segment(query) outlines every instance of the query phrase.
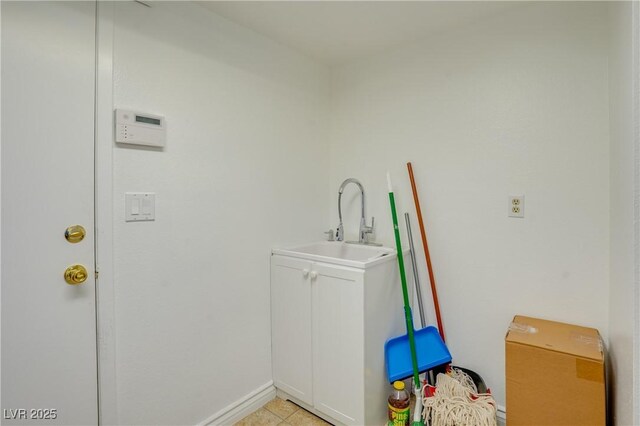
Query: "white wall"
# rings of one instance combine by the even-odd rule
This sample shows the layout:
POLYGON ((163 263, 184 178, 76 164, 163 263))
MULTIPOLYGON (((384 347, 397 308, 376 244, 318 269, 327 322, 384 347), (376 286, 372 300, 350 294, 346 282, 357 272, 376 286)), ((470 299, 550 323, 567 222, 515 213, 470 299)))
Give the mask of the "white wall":
MULTIPOLYGON (((609 181, 607 39, 607 7, 600 3, 542 3, 516 8, 492 19, 443 33, 384 54, 336 68, 333 74, 330 193, 332 226, 337 225, 337 189, 344 177, 360 178, 369 194, 367 216, 376 215, 378 239, 392 245, 392 233, 384 172, 390 170, 396 183, 398 208, 415 216, 405 164, 412 161, 423 206, 448 343, 456 364, 478 371, 493 390, 500 405, 504 405, 504 334, 515 313, 597 327, 606 339, 608 319, 609 181), (507 195, 525 194, 525 219, 507 218, 507 195)), ((351 238, 357 229, 358 201, 352 188, 347 196, 345 227, 351 238)), ((423 255, 419 255, 423 286, 428 286, 423 255)), ((436 323, 432 313, 428 321, 436 323)))
POLYGON ((637 391, 640 372, 634 361, 634 338, 638 332, 638 318, 634 310, 638 293, 634 289, 634 268, 637 261, 634 257, 634 162, 634 156, 633 79, 638 77, 633 75, 633 18, 631 2, 615 2, 610 5, 610 51, 609 74, 610 96, 610 276, 609 340, 611 413, 616 425, 630 425, 640 423, 638 405, 640 396, 637 391))
POLYGON ((152 9, 133 2, 116 2, 114 52, 114 106, 167 115, 168 136, 165 150, 114 147, 115 289, 117 352, 118 422, 124 424, 196 424, 271 380, 269 285, 269 253, 273 244, 317 240, 328 225, 326 213, 326 191, 328 179, 328 151, 326 135, 329 71, 275 43, 219 17, 193 3, 154 2, 152 9), (156 222, 124 223, 124 193, 129 190, 157 192, 156 222))
MULTIPOLYGON (((345 177, 361 178, 367 192, 367 220, 376 215, 378 240, 393 244, 385 181, 385 170, 393 172, 399 209, 415 216, 404 163, 414 164, 426 219, 449 345, 456 363, 477 370, 491 386, 500 404, 504 404, 504 334, 513 314, 524 314, 594 326, 610 341, 618 425, 631 417, 630 375, 623 376, 630 363, 629 316, 628 209, 629 141, 613 122, 627 119, 627 81, 615 79, 612 71, 625 73, 628 24, 624 4, 615 6, 611 22, 617 27, 608 43, 607 7, 599 3, 536 4, 516 8, 492 19, 449 31, 384 54, 335 68, 331 87, 328 70, 259 35, 223 19, 194 4, 157 2, 151 9, 131 2, 116 4, 114 105, 167 115, 169 140, 164 151, 114 147, 115 251, 119 423, 195 424, 271 380, 268 253, 271 245, 320 239, 325 228, 337 226, 337 187, 345 177), (157 191, 157 221, 148 223, 124 223, 125 191, 157 191), (526 219, 510 219, 506 216, 508 194, 526 195, 526 219), (608 48, 616 54, 608 65, 608 48)), ((344 200, 346 237, 355 239, 360 205, 354 188, 348 188, 344 200)), ((423 286, 428 286, 423 256, 419 256, 423 286)))

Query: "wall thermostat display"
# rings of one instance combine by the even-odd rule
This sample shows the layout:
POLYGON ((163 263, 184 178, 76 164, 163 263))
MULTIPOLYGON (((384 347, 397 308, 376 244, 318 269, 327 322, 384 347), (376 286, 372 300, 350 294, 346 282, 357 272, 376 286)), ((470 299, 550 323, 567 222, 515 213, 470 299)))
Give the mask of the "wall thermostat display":
POLYGON ((164 147, 166 138, 166 127, 165 118, 161 116, 119 109, 115 109, 115 121, 116 125, 115 134, 116 142, 129 144, 151 146, 164 147))

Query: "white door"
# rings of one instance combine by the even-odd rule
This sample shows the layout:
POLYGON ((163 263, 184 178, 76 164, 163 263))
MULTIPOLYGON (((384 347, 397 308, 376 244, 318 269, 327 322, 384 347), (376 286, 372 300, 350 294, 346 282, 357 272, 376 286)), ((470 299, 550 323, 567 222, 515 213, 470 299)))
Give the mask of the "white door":
MULTIPOLYGON (((2 173, 1 370, 2 424, 96 424, 98 420, 97 395, 96 326, 94 262, 94 136, 95 36, 96 5, 92 2, 6 2, 1 2, 2 173), (64 280, 65 269, 71 265, 82 265, 88 271, 83 284, 71 285, 64 280), (73 225, 81 225, 86 231, 85 239, 76 243, 67 242, 64 230, 73 225)), ((75 280, 82 281, 82 273, 75 273, 75 280)))
POLYGON ((272 256, 271 264, 272 348, 272 361, 274 382, 275 386, 291 395, 308 404, 313 404, 312 393, 312 348, 311 307, 311 288, 309 280, 311 262, 301 260, 288 257, 272 256))
POLYGON ((363 271, 319 264, 313 264, 311 278, 313 308, 313 358, 314 362, 313 379, 313 396, 315 408, 347 425, 364 425, 364 380, 366 374, 379 374, 379 372, 364 371, 364 318, 363 271))

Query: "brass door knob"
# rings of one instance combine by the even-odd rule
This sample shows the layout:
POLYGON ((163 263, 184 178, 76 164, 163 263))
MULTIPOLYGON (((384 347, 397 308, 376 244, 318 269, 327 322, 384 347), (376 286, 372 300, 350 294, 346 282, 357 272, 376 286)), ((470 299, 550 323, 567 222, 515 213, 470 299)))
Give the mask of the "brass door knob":
POLYGON ((64 277, 66 282, 70 285, 78 285, 84 283, 88 277, 88 273, 85 267, 82 265, 76 264, 78 265, 72 265, 67 268, 64 273, 64 277))
POLYGON ((65 238, 71 243, 77 243, 83 240, 86 234, 85 229, 80 225, 72 225, 65 230, 65 238))

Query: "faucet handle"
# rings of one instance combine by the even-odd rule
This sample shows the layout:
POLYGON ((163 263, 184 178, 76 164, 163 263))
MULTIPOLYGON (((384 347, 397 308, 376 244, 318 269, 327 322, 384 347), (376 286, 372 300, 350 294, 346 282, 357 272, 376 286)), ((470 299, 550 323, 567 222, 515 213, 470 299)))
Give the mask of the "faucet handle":
POLYGON ((334 234, 333 229, 329 229, 329 230, 324 232, 327 236, 327 240, 330 241, 334 241, 334 234))
POLYGON ((366 226, 365 224, 365 232, 370 234, 373 233, 375 222, 375 217, 372 217, 371 226, 366 226))
POLYGON ((369 244, 370 235, 373 235, 374 229, 375 219, 376 218, 372 217, 371 226, 367 226, 365 221, 362 227, 361 232, 360 243, 369 244))

